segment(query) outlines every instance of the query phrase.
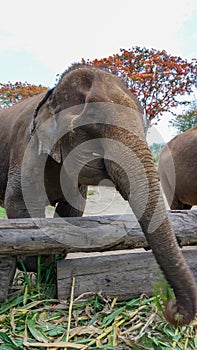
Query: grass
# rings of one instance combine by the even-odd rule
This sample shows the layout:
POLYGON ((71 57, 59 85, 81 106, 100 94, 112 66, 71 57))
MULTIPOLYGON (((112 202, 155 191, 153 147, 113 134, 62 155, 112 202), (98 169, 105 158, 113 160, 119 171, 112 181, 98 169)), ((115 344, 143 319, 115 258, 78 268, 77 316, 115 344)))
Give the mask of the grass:
POLYGON ((3 209, 0 205, 0 219, 6 219, 7 218, 6 214, 5 209, 3 209))
POLYGON ((196 322, 193 326, 174 329, 165 322, 162 311, 162 301, 160 297, 156 296, 149 298, 144 295, 138 298, 125 302, 118 302, 117 298, 104 298, 101 293, 98 294, 88 293, 74 299, 75 281, 73 278, 70 296, 70 300, 62 301, 53 298, 54 294, 53 284, 55 280, 55 269, 53 265, 43 273, 42 266, 38 263, 40 270, 37 277, 33 274, 28 274, 25 272, 18 273, 15 279, 14 288, 16 294, 12 296, 9 300, 3 303, 0 308, 0 350, 44 349, 56 348, 63 349, 108 349, 106 350, 118 349, 173 350, 193 350, 197 348, 196 322))
POLYGON ((87 196, 91 196, 95 194, 97 192, 95 190, 91 189, 89 189, 87 194, 89 195, 87 196))

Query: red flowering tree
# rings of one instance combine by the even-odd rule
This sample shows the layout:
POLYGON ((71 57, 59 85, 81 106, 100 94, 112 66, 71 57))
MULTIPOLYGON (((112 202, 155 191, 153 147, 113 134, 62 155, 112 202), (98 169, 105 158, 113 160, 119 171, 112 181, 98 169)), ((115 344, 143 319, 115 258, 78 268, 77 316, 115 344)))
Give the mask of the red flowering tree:
POLYGON ((24 99, 29 97, 40 93, 46 90, 47 88, 40 85, 39 86, 33 85, 26 83, 17 82, 13 84, 9 82, 10 83, 4 84, 0 83, 0 108, 4 108, 9 107, 14 104, 19 102, 24 99))
POLYGON ((181 98, 181 96, 189 94, 194 90, 197 77, 197 60, 193 59, 189 62, 181 58, 167 54, 167 52, 163 50, 162 51, 137 47, 134 47, 128 50, 121 49, 119 54, 115 54, 107 58, 84 61, 82 62, 84 63, 105 68, 121 77, 127 84, 132 93, 139 99, 145 111, 147 127, 157 122, 161 117, 164 112, 172 111, 172 108, 176 107, 181 103, 187 102, 181 98))

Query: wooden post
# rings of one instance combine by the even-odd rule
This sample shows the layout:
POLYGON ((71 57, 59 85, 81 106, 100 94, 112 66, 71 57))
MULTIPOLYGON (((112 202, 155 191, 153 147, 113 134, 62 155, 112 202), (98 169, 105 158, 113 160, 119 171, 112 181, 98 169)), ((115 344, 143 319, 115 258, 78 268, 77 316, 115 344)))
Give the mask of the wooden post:
MULTIPOLYGON (((157 281, 161 281, 162 274, 156 262, 152 252, 131 252, 123 254, 119 254, 116 251, 117 254, 68 259, 57 262, 57 279, 58 299, 65 300, 70 298, 72 278, 75 277, 75 285, 74 296, 77 297, 84 293, 90 292, 97 293, 101 291, 103 296, 109 296, 113 297, 118 296, 118 300, 128 300, 135 297, 139 297, 141 294, 145 294, 149 296, 153 294, 153 287, 157 281)), ((193 248, 184 248, 183 253, 194 275, 197 283, 197 265, 196 261, 197 251, 197 247, 193 248)))
POLYGON ((9 290, 10 286, 11 287, 14 277, 16 269, 16 256, 11 256, 1 255, 0 258, 0 303, 6 300, 8 296, 9 290))

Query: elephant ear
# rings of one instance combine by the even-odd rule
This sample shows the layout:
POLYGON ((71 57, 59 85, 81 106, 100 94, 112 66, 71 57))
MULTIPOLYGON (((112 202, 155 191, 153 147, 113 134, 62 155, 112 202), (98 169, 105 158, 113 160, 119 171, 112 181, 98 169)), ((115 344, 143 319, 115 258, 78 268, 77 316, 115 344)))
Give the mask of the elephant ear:
POLYGON ((50 155, 56 162, 61 163, 61 152, 60 141, 56 141, 58 127, 56 118, 54 116, 54 112, 51 106, 50 102, 50 98, 54 89, 55 88, 48 90, 35 109, 31 126, 31 137, 36 133, 38 137, 38 155, 42 154, 42 153, 50 155))

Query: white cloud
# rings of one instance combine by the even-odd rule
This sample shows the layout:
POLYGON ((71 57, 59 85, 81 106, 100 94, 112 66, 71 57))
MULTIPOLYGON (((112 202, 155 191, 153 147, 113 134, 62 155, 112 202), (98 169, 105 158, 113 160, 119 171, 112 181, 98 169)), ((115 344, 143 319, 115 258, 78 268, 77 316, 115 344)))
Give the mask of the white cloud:
MULTIPOLYGON (((80 61, 82 57, 91 59, 104 57, 119 52, 119 48, 130 48, 135 45, 148 48, 165 49, 170 53, 184 57, 196 57, 196 42, 197 36, 195 16, 197 15, 197 0, 166 0, 162 2, 157 0, 124 0, 120 1, 108 0, 100 0, 96 2, 88 0, 57 0, 53 1, 37 0, 29 2, 25 0, 9 1, 3 0, 1 4, 0 29, 0 54, 4 53, 2 63, 3 70, 1 77, 4 81, 26 79, 30 82, 42 83, 53 86, 56 73, 61 73, 68 66, 75 61, 80 61), (189 24, 191 17, 193 22, 189 24)), ((168 121, 171 117, 165 115, 157 126, 150 129, 149 143, 167 141, 174 136, 174 130, 168 128, 168 121)))
POLYGON ((163 117, 157 125, 154 125, 148 130, 147 139, 148 144, 150 145, 154 143, 165 143, 171 140, 177 134, 177 130, 171 126, 169 122, 172 121, 172 115, 169 113, 164 113, 163 117))
POLYGON ((194 11, 197 7, 196 0, 166 0, 163 4, 156 0, 142 1, 123 0, 120 2, 101 0, 95 3, 89 0, 80 1, 65 1, 57 0, 52 2, 36 0, 30 3, 24 0, 19 0, 11 3, 5 1, 3 5, 3 15, 0 20, 1 26, 4 30, 4 34, 0 39, 0 50, 27 51, 51 69, 60 72, 68 65, 75 61, 79 61, 82 57, 89 58, 103 57, 118 52, 121 47, 128 48, 136 45, 163 49, 163 48, 174 54, 181 54, 181 40, 175 39, 175 34, 194 11))

